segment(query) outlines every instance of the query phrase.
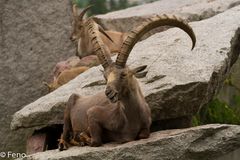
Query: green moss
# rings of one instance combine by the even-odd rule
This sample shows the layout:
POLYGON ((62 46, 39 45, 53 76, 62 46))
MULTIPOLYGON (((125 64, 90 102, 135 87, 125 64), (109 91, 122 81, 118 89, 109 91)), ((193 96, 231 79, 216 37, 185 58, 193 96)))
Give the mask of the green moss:
MULTIPOLYGON (((216 98, 207 105, 204 106, 196 116, 194 116, 193 121, 194 122, 192 122, 194 126, 206 124, 215 123, 234 124, 240 124, 240 115, 238 111, 237 113, 237 110, 229 106, 225 103, 216 98)), ((239 102, 240 102, 240 97, 238 98, 239 102)))

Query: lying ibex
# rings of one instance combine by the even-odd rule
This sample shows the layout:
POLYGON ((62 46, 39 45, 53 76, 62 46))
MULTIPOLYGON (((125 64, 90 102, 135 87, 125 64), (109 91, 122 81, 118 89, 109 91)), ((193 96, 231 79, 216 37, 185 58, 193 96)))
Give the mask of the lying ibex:
POLYGON ((95 55, 89 55, 91 56, 87 56, 81 59, 78 58, 80 57, 74 56, 73 56, 64 61, 58 62, 54 68, 53 71, 53 76, 54 78, 52 79, 56 79, 60 74, 61 73, 65 70, 78 67, 83 67, 83 66, 91 68, 91 67, 96 66, 100 64, 97 56, 95 55))
POLYGON ((44 85, 48 87, 48 92, 52 92, 53 91, 64 84, 65 84, 77 76, 82 73, 89 68, 96 66, 100 64, 97 56, 95 55, 91 55, 80 59, 77 56, 71 57, 64 61, 62 61, 56 64, 55 68, 54 66, 53 74, 51 79, 52 79, 50 83, 44 82, 43 83, 44 85))
POLYGON ((71 57, 66 60, 58 62, 55 66, 52 72, 53 74, 53 79, 56 79, 64 70, 74 68, 72 67, 77 67, 79 62, 80 62, 80 61, 79 57, 75 56, 73 56, 71 57))
POLYGON ((191 27, 181 19, 174 17, 176 16, 170 17, 164 15, 147 19, 147 21, 129 33, 121 48, 120 52, 117 57, 116 62, 113 62, 110 56, 110 52, 107 47, 103 43, 97 30, 97 26, 90 18, 87 22, 88 26, 92 27, 88 30, 92 42, 94 43, 93 47, 104 69, 104 78, 106 79, 107 83, 105 92, 101 92, 95 95, 86 97, 82 97, 76 94, 71 95, 68 101, 64 114, 64 124, 63 133, 59 145, 60 150, 66 149, 69 145, 77 145, 83 142, 92 146, 100 146, 104 142, 114 141, 121 143, 131 141, 137 139, 148 138, 150 134, 151 116, 150 108, 146 102, 138 82, 134 75, 143 70, 146 67, 142 67, 131 70, 126 66, 126 62, 131 51, 140 38, 147 32, 159 26, 168 25, 178 27, 185 31, 191 38, 193 43, 192 48, 194 48, 196 40, 195 35, 191 27))
MULTIPOLYGON (((83 19, 84 15, 91 6, 88 7, 83 10, 80 14, 79 16, 77 13, 77 6, 75 5, 73 5, 73 17, 74 15, 73 22, 73 31, 71 35, 70 40, 75 41, 77 41, 77 51, 76 55, 80 57, 81 58, 90 55, 95 54, 94 50, 89 37, 90 37, 89 34, 86 24, 87 19, 85 20, 83 19)), ((110 49, 111 54, 113 54, 119 52, 121 47, 122 43, 126 36, 126 33, 124 33, 113 31, 104 31, 102 27, 100 25, 99 28, 98 28, 101 33, 100 32, 100 37, 105 45, 110 49)))
POLYGON ((48 84, 48 83, 44 82, 42 83, 48 87, 48 92, 51 92, 63 85, 65 84, 76 77, 80 74, 84 72, 90 68, 88 67, 83 66, 81 67, 76 67, 68 69, 67 69, 63 71, 56 77, 54 77, 53 82, 48 84))

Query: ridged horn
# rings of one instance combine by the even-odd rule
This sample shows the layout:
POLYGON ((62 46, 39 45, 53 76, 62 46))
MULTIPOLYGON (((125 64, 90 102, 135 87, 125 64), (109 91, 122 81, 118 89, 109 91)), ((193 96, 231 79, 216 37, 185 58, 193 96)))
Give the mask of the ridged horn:
POLYGON ((88 6, 84 9, 83 10, 80 14, 79 17, 80 20, 82 20, 85 14, 93 5, 90 5, 88 6))
POLYGON ((98 25, 99 31, 104 35, 112 42, 114 43, 114 41, 112 39, 105 31, 100 25, 98 25))
POLYGON ((76 17, 77 17, 77 6, 78 5, 74 4, 72 9, 73 11, 73 16, 76 17))
POLYGON ((94 54, 95 52, 98 57, 99 61, 102 65, 104 69, 108 67, 112 62, 112 60, 110 54, 110 50, 104 44, 100 36, 100 34, 98 26, 93 19, 88 19, 88 21, 86 22, 88 29, 88 30, 92 44, 94 49, 94 54))
POLYGON ((183 19, 172 16, 163 15, 161 16, 157 16, 147 19, 147 21, 142 24, 135 29, 130 32, 127 37, 123 43, 121 48, 116 60, 116 65, 120 67, 124 67, 128 58, 129 55, 134 46, 143 35, 151 30, 161 26, 165 26, 165 25, 177 27, 181 29, 187 33, 190 37, 192 41, 192 50, 194 47, 196 42, 196 38, 194 33, 192 29, 183 19))

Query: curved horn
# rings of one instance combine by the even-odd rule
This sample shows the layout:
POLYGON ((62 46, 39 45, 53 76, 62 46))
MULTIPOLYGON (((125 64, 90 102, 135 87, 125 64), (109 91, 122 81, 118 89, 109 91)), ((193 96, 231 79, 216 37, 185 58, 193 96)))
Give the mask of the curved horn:
POLYGON ((113 43, 115 42, 112 40, 112 39, 105 31, 100 25, 98 25, 99 31, 105 36, 113 43))
POLYGON ((76 17, 77 17, 77 6, 78 5, 74 4, 72 9, 73 11, 73 16, 76 17))
POLYGON ((99 60, 103 67, 103 68, 107 68, 112 62, 112 60, 110 54, 110 50, 104 44, 100 36, 99 27, 98 29, 98 24, 96 24, 94 20, 90 19, 89 18, 87 22, 86 22, 88 29, 88 30, 93 47, 94 51, 98 57, 99 60))
POLYGON ((90 5, 84 9, 83 10, 80 14, 79 17, 80 20, 82 20, 85 14, 93 5, 90 5))
POLYGON ((129 55, 134 46, 143 35, 153 29, 158 27, 168 25, 177 27, 185 31, 190 37, 192 41, 192 50, 194 47, 196 42, 196 38, 194 33, 191 27, 182 19, 178 18, 174 16, 170 17, 166 15, 162 15, 164 16, 156 16, 152 18, 146 19, 148 20, 135 29, 131 31, 123 43, 119 53, 116 60, 116 64, 117 66, 124 67, 128 58, 129 55))

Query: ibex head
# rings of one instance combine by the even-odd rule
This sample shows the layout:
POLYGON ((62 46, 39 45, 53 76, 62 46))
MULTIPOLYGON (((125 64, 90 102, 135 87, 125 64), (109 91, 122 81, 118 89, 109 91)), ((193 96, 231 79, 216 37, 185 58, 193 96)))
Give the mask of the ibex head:
POLYGON ((104 69, 104 76, 107 82, 105 93, 111 102, 114 103, 122 99, 124 95, 131 94, 136 93, 140 89, 134 75, 138 74, 140 72, 146 68, 146 66, 142 66, 131 70, 126 66, 126 63, 130 53, 134 46, 143 35, 149 31, 160 26, 168 25, 178 27, 185 31, 189 35, 192 40, 193 45, 192 46, 192 50, 195 45, 196 39, 195 35, 191 27, 181 19, 174 16, 170 17, 164 15, 162 16, 157 16, 149 19, 141 25, 129 33, 127 37, 123 43, 119 53, 117 57, 116 62, 113 62, 110 56, 110 51, 103 43, 99 37, 97 30, 97 25, 93 25, 92 29, 90 29, 90 35, 92 35, 92 41, 94 45, 95 50, 97 53, 98 58, 104 69), (130 91, 137 91, 135 92, 128 92, 130 91))
POLYGON ((136 86, 135 85, 131 83, 135 83, 134 79, 134 75, 136 77, 141 74, 144 69, 146 69, 147 65, 141 66, 133 69, 127 68, 129 67, 120 68, 114 64, 112 64, 104 70, 104 77, 107 82, 105 93, 112 103, 114 103, 121 99, 124 96, 128 96, 128 91, 135 88, 132 86, 136 86))
POLYGON ((52 83, 43 82, 43 86, 44 84, 47 88, 48 89, 48 93, 49 93, 55 90, 56 89, 55 86, 54 82, 52 83))
POLYGON ((84 9, 83 10, 78 16, 77 10, 77 6, 75 3, 73 6, 73 23, 72 21, 73 30, 71 35, 70 38, 71 41, 75 41, 79 39, 80 38, 83 31, 84 22, 83 18, 85 14, 88 10, 89 9, 93 6, 91 5, 89 6, 84 9))

